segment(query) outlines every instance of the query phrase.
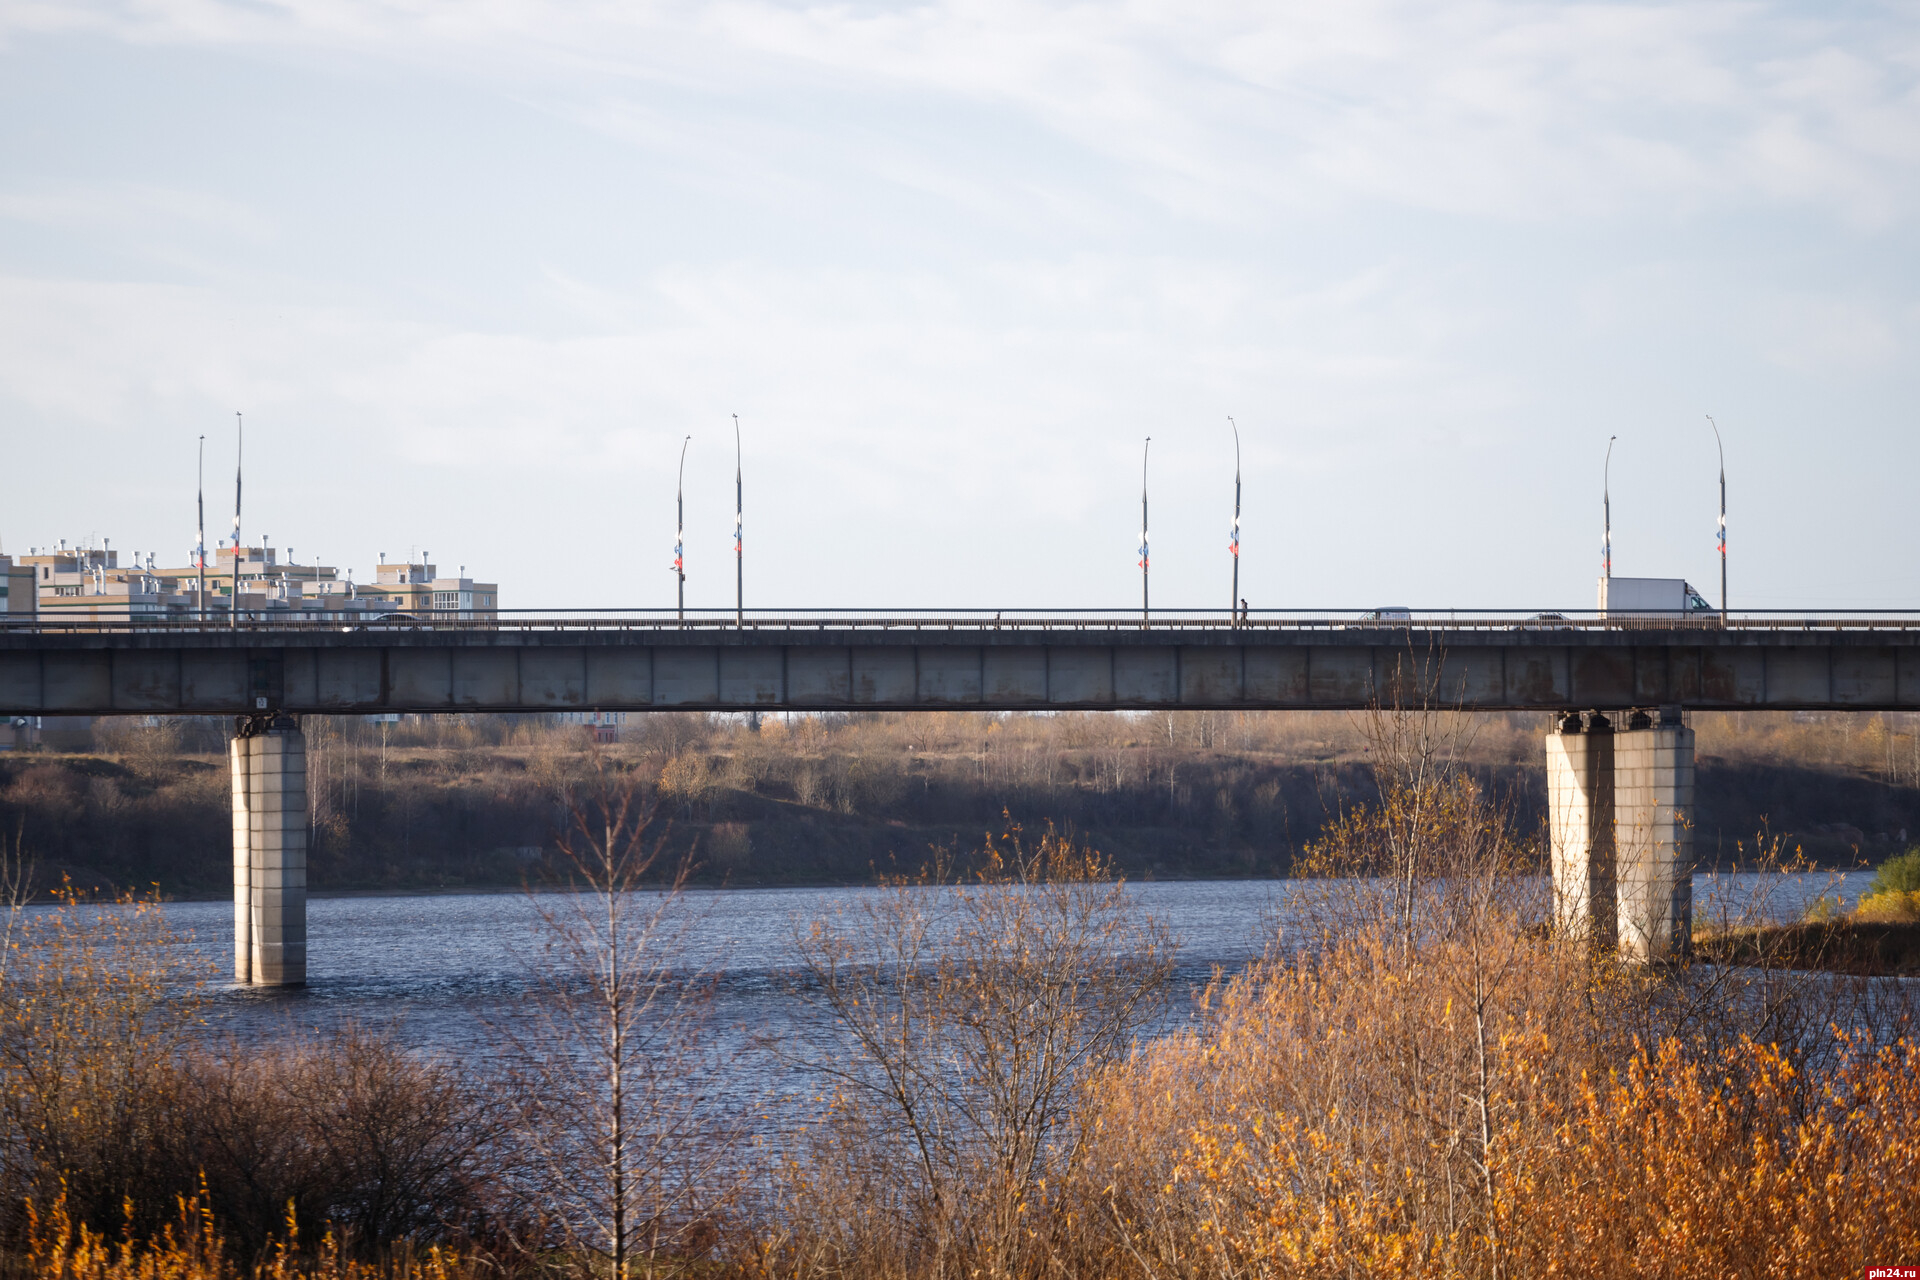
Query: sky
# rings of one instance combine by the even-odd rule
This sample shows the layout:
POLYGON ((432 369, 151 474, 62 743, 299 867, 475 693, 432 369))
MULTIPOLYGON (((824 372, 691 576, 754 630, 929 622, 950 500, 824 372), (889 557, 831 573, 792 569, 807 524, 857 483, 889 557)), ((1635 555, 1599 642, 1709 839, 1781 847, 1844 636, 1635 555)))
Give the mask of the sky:
POLYGON ((748 607, 1133 607, 1145 438, 1155 604, 1225 608, 1238 424, 1243 491, 1241 593, 1255 608, 1592 608, 1607 484, 1617 575, 1686 577, 1718 604, 1716 420, 1726 449, 1733 608, 1919 607, 1920 4, 1239 2, 930 0, 918 4, 485 0, 0 0, 0 551, 101 539, 183 565, 193 544, 197 447, 205 439, 210 539, 230 532, 236 410, 246 413, 244 535, 368 578, 382 553, 498 582, 507 607, 671 606, 676 471, 684 441, 689 605, 732 606, 735 418, 743 457, 748 607))

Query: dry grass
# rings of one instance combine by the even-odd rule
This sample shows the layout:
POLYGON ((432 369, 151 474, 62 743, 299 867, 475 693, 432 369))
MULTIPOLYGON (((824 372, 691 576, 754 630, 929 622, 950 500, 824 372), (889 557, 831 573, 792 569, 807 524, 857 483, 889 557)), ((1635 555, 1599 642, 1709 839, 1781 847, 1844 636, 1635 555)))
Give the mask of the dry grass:
POLYGON ((303 1249, 297 1222, 289 1218, 282 1235, 252 1260, 236 1253, 213 1215, 197 1196, 180 1199, 175 1217, 151 1236, 110 1236, 74 1219, 59 1198, 44 1213, 32 1211, 27 1227, 24 1253, 7 1258, 4 1266, 10 1275, 58 1280, 425 1280, 464 1280, 498 1273, 482 1254, 430 1246, 417 1251, 405 1247, 375 1262, 349 1255, 337 1235, 326 1233, 314 1247, 303 1249))

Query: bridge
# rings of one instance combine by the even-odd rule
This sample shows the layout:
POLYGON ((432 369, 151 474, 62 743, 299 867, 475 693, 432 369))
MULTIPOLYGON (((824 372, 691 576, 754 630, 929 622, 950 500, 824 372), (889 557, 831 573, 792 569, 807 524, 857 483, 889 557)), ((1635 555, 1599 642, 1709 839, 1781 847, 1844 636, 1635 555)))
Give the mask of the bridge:
POLYGON ((213 715, 696 710, 700 711, 1354 709, 1377 703, 1413 671, 1441 703, 1472 711, 1636 708, 1920 710, 1920 616, 1895 615, 1618 619, 1425 613, 1394 621, 1285 614, 1256 614, 1244 622, 1211 615, 1023 614, 1007 612, 699 616, 685 621, 655 614, 523 615, 481 625, 451 617, 363 627, 273 623, 246 625, 40 623, 0 628, 0 715, 213 715))
POLYGON ((649 611, 417 617, 366 625, 332 622, 242 624, 29 622, 0 625, 0 715, 222 715, 239 717, 232 745, 236 980, 265 986, 305 983, 307 808, 301 715, 577 711, 794 711, 1337 710, 1387 705, 1553 713, 1546 748, 1555 915, 1563 932, 1614 946, 1630 960, 1656 962, 1682 955, 1690 944, 1694 741, 1688 710, 1920 710, 1920 614, 1863 612, 1629 618, 1517 611, 1299 612, 1046 612, 1002 611, 667 613, 649 611))

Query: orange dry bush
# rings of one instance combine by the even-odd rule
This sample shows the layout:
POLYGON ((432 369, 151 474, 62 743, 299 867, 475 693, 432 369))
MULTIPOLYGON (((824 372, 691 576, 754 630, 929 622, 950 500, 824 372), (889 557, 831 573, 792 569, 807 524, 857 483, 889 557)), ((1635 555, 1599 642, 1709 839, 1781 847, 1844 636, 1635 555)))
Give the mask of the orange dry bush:
POLYGON ((1210 991, 1205 1031, 1146 1050, 1105 1080, 1096 1121, 1097 1198, 1142 1273, 1234 1276, 1244 1274, 1510 1274, 1506 1180, 1512 1152, 1534 1146, 1577 1092, 1580 1068, 1601 1051, 1581 1016, 1589 973, 1577 949, 1528 940, 1509 927, 1485 926, 1403 953, 1398 939, 1376 935, 1325 949, 1313 962, 1267 963, 1210 991))
POLYGON ((1842 1038, 1835 1067, 1809 1070, 1783 1049, 1744 1038, 1717 1050, 1692 1037, 1671 1036, 1650 1056, 1585 1023, 1582 962, 1570 949, 1536 942, 1510 982, 1475 1012, 1466 997, 1484 966, 1468 941, 1433 945, 1410 971, 1377 964, 1395 949, 1376 940, 1333 951, 1315 966, 1267 967, 1216 988, 1206 1031, 1144 1052, 1102 1081, 1083 1203, 1112 1227, 1113 1269, 1143 1276, 1576 1276, 1658 1278, 1698 1275, 1831 1276, 1920 1255, 1920 1139, 1909 1126, 1920 1109, 1920 1045, 1842 1038))
POLYGON ((1747 1040, 1714 1056, 1690 1054, 1679 1041, 1668 1041, 1651 1060, 1632 1059, 1625 1070, 1584 1088, 1569 1117, 1529 1159, 1519 1148, 1505 1174, 1515 1187, 1508 1218, 1531 1273, 1645 1278, 1694 1276, 1710 1265, 1719 1275, 1826 1276, 1857 1274, 1867 1265, 1909 1262, 1920 1255, 1920 1139, 1911 1126, 1920 1109, 1920 1046, 1904 1039, 1880 1046, 1848 1038, 1833 1073, 1810 1076, 1778 1049, 1747 1040))
MULTIPOLYGON (((1920 1143, 1905 1128, 1920 1102, 1920 1053, 1907 1041, 1840 1036, 1834 1027, 1898 1027, 1898 998, 1883 1008, 1838 984, 1788 982, 1713 966, 1637 969, 1552 932, 1533 849, 1510 816, 1452 763, 1454 744, 1406 716, 1381 715, 1372 733, 1382 801, 1341 815, 1306 862, 1321 878, 1295 890, 1295 919, 1306 923, 1292 955, 1278 955, 1208 989, 1196 1031, 1146 1047, 1105 1073, 1090 1092, 1084 1174, 1070 1197, 1080 1220, 1107 1229, 1101 1273, 1152 1277, 1238 1277, 1840 1275, 1869 1263, 1908 1260, 1920 1249, 1920 1143)), ((1082 1234, 1081 1257, 1101 1255, 1082 1234)))
POLYGON ((69 1214, 63 1196, 43 1216, 28 1204, 26 1273, 40 1280, 296 1280, 467 1280, 488 1269, 479 1258, 435 1247, 420 1253, 400 1252, 378 1263, 361 1262, 346 1254, 330 1231, 316 1250, 301 1252, 296 1222, 289 1216, 285 1235, 252 1262, 236 1260, 201 1198, 181 1198, 175 1219, 148 1239, 129 1234, 113 1242, 69 1214))
POLYGON ((59 1197, 43 1217, 31 1200, 26 1204, 29 1269, 32 1276, 77 1280, 223 1280, 234 1273, 211 1217, 197 1200, 180 1202, 177 1220, 164 1226, 153 1240, 136 1243, 132 1231, 115 1244, 69 1213, 66 1196, 59 1197))

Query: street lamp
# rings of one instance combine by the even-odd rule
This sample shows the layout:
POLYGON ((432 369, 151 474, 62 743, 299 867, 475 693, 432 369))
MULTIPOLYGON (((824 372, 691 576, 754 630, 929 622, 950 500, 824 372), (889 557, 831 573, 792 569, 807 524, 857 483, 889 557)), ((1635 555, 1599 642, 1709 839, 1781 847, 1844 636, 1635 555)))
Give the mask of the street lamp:
POLYGON ((199 438, 199 456, 197 480, 197 533, 196 554, 199 622, 204 625, 207 620, 205 565, 204 461, 204 433, 199 438))
POLYGON ((1230 599, 1230 620, 1239 617, 1240 600, 1238 585, 1240 544, 1241 482, 1241 465, 1240 442, 1237 431, 1237 424, 1230 415, 1229 422, 1234 434, 1236 458, 1234 511, 1230 537, 1230 550, 1233 558, 1232 569, 1232 591, 1230 599))
POLYGON ((240 599, 240 540, 241 518, 241 485, 244 435, 242 414, 236 410, 237 443, 236 448, 236 495, 233 528, 232 598, 230 610, 230 630, 237 631, 238 615, 240 599))
POLYGON ((1147 459, 1152 437, 1146 437, 1143 448, 1142 495, 1142 528, 1139 566, 1142 570, 1143 596, 1143 628, 1150 626, 1149 591, 1149 568, 1150 564, 1148 526, 1147 459))
POLYGON ((678 586, 678 618, 684 622, 684 584, 685 580, 684 565, 684 461, 687 447, 691 439, 690 434, 683 439, 683 448, 679 466, 679 479, 677 491, 677 525, 675 555, 672 567, 676 574, 678 586))
POLYGON ((1721 561, 1721 619, 1723 627, 1727 626, 1728 618, 1727 587, 1727 547, 1726 484, 1724 465, 1724 448, 1716 423, 1710 414, 1706 416, 1715 434, 1720 463, 1719 478, 1720 505, 1717 536, 1719 554, 1721 561))
POLYGON ((1603 578, 1610 579, 1611 575, 1610 501, 1610 459, 1611 449, 1618 436, 1610 436, 1603 472, 1603 578))
POLYGON ((736 561, 736 626, 742 629, 744 624, 743 513, 743 498, 740 433, 738 415, 734 413, 733 419, 736 430, 736 520, 735 539, 736 561))

